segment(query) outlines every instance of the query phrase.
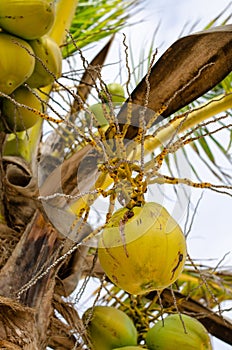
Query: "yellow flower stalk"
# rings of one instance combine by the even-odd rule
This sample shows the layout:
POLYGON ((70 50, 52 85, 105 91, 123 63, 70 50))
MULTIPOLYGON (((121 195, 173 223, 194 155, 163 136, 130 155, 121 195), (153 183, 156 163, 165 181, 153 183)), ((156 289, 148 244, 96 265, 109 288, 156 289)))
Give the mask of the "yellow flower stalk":
MULTIPOLYGON (((197 125, 203 121, 217 114, 225 111, 232 108, 232 94, 218 96, 205 104, 204 104, 189 113, 188 115, 178 119, 171 123, 165 128, 158 132, 156 136, 152 137, 152 136, 145 140, 144 149, 145 155, 150 153, 159 147, 165 142, 171 138, 175 133, 179 134, 188 129, 197 125)), ((106 176, 103 174, 99 176, 97 181, 101 184, 100 186, 101 190, 105 190, 112 184, 112 180, 109 175, 106 176)), ((83 204, 83 200, 86 204, 88 200, 88 195, 86 195, 71 205, 70 210, 75 213, 79 213, 83 204)), ((141 156, 141 148, 139 144, 135 153, 133 150, 133 160, 139 160, 141 156)), ((95 190, 95 186, 89 190, 91 191, 95 190)))

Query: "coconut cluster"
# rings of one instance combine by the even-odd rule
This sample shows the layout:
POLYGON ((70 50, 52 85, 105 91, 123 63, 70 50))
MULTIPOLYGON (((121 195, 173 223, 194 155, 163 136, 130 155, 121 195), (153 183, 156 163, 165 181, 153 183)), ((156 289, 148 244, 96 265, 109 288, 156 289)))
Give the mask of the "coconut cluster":
POLYGON ((143 337, 145 344, 141 347, 139 343, 139 339, 137 329, 132 319, 123 311, 111 306, 103 306, 97 305, 85 311, 82 318, 86 331, 86 338, 88 345, 91 350, 137 350, 141 349, 158 350, 171 350, 175 349, 192 350, 212 350, 212 346, 209 334, 204 326, 196 318, 183 314, 175 313, 169 315, 162 320, 156 320, 154 325, 145 330, 143 337))
POLYGON ((51 84, 61 76, 62 66, 62 57, 60 49, 56 42, 49 36, 49 32, 54 22, 55 16, 55 1, 47 0, 1 0, 0 3, 0 76, 1 110, 0 123, 0 130, 7 132, 18 132, 29 128, 35 124, 39 119, 38 114, 34 111, 43 112, 43 105, 38 97, 39 93, 38 89, 51 84))

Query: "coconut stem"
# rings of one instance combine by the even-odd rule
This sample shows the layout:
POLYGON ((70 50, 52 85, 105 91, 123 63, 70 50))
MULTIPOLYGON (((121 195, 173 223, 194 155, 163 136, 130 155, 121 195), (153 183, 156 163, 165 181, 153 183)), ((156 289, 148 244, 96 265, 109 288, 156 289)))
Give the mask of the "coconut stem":
POLYGON ((78 4, 78 0, 59 0, 56 6, 56 15, 54 24, 49 33, 48 33, 50 37, 54 40, 55 40, 58 45, 62 45, 64 42, 68 31, 71 25, 72 20, 75 14, 76 9, 78 4))

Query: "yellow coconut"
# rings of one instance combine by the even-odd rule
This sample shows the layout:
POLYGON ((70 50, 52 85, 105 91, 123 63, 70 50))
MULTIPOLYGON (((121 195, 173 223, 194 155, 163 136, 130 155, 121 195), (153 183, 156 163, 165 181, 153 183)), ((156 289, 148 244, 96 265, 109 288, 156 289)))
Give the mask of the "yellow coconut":
POLYGON ((53 81, 61 76, 62 68, 62 57, 60 49, 56 42, 51 38, 47 35, 43 36, 43 37, 30 41, 29 42, 35 54, 36 58, 34 71, 30 77, 27 81, 27 84, 34 88, 38 88, 46 86, 52 83, 53 81))
POLYGON ((212 347, 209 335, 207 331, 203 325, 196 319, 192 317, 186 315, 182 315, 182 321, 179 314, 174 314, 165 318, 164 321, 160 320, 147 332, 146 338, 146 342, 148 349, 153 350, 171 350, 175 349, 192 350, 212 350, 212 347))
MULTIPOLYGON (((115 82, 107 85, 107 89, 109 94, 111 98, 111 101, 116 104, 120 104, 125 101, 125 94, 123 86, 120 84, 115 82)), ((109 102, 109 98, 107 95, 103 90, 100 94, 101 98, 103 98, 105 102, 109 102)))
POLYGON ((9 95, 18 87, 22 84, 29 78, 32 73, 34 69, 35 63, 35 58, 30 54, 33 54, 33 51, 30 45, 25 41, 12 35, 4 33, 0 33, 0 48, 1 52, 0 59, 0 92, 2 92, 9 95))
POLYGON ((144 347, 134 346, 125 346, 127 347, 122 347, 114 349, 112 350, 140 350, 144 349, 144 347))
MULTIPOLYGON (((107 104, 97 103, 92 105, 89 108, 90 111, 94 114, 95 118, 93 118, 93 125, 97 127, 101 127, 105 126, 109 124, 109 121, 105 118, 108 116, 109 118, 110 114, 110 109, 108 105, 107 104)), ((90 114, 86 113, 86 119, 88 123, 89 125, 90 123, 90 114)))
MULTIPOLYGON (((31 110, 26 108, 26 106, 40 112, 42 111, 42 104, 40 100, 30 91, 26 87, 21 86, 10 95, 16 102, 16 104, 12 101, 5 97, 2 102, 2 111, 5 128, 5 132, 16 132, 25 130, 33 126, 40 118, 38 114, 31 110)), ((36 90, 33 91, 36 92, 36 90)))
POLYGON ((0 27, 6 31, 10 33, 29 40, 41 37, 47 33, 51 27, 54 21, 55 15, 55 4, 54 0, 0 0, 0 27))
POLYGON ((186 243, 185 238, 180 227, 177 223, 170 215, 165 208, 156 203, 149 202, 140 207, 135 207, 131 210, 124 208, 118 210, 112 217, 100 236, 98 246, 98 254, 100 263, 106 274, 114 284, 132 294, 143 294, 153 290, 159 290, 167 287, 176 281, 183 269, 186 256, 186 243))
POLYGON ((84 314, 83 317, 84 324, 87 323, 86 329, 88 337, 90 341, 90 348, 94 350, 110 350, 119 347, 130 345, 137 345, 137 331, 134 325, 132 320, 122 311, 113 307, 103 306, 94 306, 96 307, 88 309, 84 314))

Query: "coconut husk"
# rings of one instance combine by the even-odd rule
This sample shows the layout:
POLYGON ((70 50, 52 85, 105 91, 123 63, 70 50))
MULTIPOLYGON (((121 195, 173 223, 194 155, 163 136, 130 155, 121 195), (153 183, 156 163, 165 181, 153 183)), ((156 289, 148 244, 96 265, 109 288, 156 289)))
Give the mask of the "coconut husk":
POLYGON ((23 159, 9 156, 10 157, 4 157, 3 162, 5 174, 3 181, 4 187, 4 194, 5 198, 4 202, 7 215, 6 219, 12 229, 19 231, 23 231, 26 226, 30 221, 38 205, 37 201, 35 200, 37 191, 37 186, 36 179, 33 177, 30 169, 23 159))
POLYGON ((0 271, 3 266, 4 266, 14 250, 16 245, 19 241, 21 235, 20 232, 14 230, 10 228, 6 225, 4 224, 0 224, 0 271))
POLYGON ((34 316, 34 310, 25 306, 21 304, 15 300, 5 297, 0 296, 0 349, 10 349, 14 350, 21 349, 37 349, 35 338, 37 334, 37 331, 35 327, 34 316))

